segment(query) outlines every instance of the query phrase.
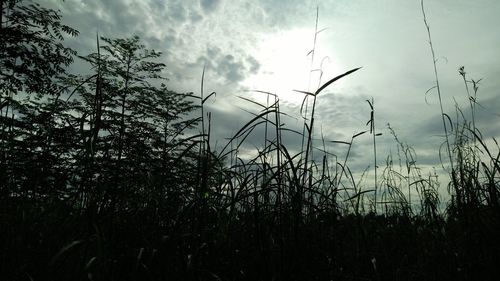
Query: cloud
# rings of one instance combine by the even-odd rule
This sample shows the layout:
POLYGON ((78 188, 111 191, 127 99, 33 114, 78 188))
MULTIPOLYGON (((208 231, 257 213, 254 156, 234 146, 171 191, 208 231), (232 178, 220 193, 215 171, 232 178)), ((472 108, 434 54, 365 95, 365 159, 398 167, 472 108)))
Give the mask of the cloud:
MULTIPOLYGON (((299 38, 292 38, 291 45, 308 39, 303 35, 314 33, 316 7, 319 6, 319 28, 328 27, 317 37, 316 69, 323 57, 331 57, 329 69, 325 69, 324 78, 330 78, 354 67, 363 66, 362 70, 336 83, 318 96, 315 142, 320 145, 321 131, 327 140, 349 140, 353 133, 369 129, 365 125, 370 116, 370 109, 365 100, 374 98, 377 129, 384 134, 376 139, 380 162, 396 145, 386 126, 389 122, 402 141, 415 148, 419 162, 427 167, 439 166, 439 148, 444 139, 438 100, 435 92, 430 92, 426 100, 425 92, 435 84, 431 57, 419 2, 389 0, 367 1, 333 1, 292 0, 288 1, 152 0, 135 1, 125 0, 105 1, 61 0, 40 0, 41 5, 61 9, 65 23, 78 29, 82 33, 79 37, 66 41, 83 55, 96 51, 96 32, 105 37, 129 37, 136 34, 142 38, 146 46, 163 52, 162 60, 167 66, 170 89, 182 92, 191 91, 198 93, 203 66, 206 64, 205 91, 219 93, 208 109, 213 111, 214 137, 221 142, 253 117, 237 107, 247 108, 247 104, 238 99, 238 95, 253 96, 243 91, 243 85, 260 86, 265 73, 276 71, 268 64, 273 57, 260 56, 264 45, 290 30, 303 30, 299 38), (256 82, 244 84, 250 78, 256 82)), ((467 96, 457 68, 463 64, 471 77, 483 79, 478 95, 478 101, 484 108, 478 107, 476 118, 478 128, 488 137, 500 136, 499 119, 500 58, 497 54, 500 38, 495 27, 500 25, 497 14, 500 2, 491 0, 469 1, 444 0, 439 2, 429 2, 426 6, 436 53, 440 59, 437 63, 445 112, 453 116, 455 100, 469 117, 467 96)), ((356 139, 351 156, 353 168, 362 170, 372 163, 371 135, 366 134, 356 139)), ((293 117, 283 117, 283 122, 293 129, 302 131, 303 122, 300 118, 300 104, 282 98, 282 110, 293 117)), ((301 146, 301 138, 287 133, 285 141, 295 148, 301 146)), ((260 143, 263 130, 259 128, 247 139, 252 143, 260 143)), ((346 151, 342 145, 331 145, 328 150, 342 157, 346 151)), ((88 66, 79 61, 72 67, 76 73, 88 71, 88 66)), ((276 81, 277 77, 266 74, 269 81, 276 81)), ((297 58, 291 57, 283 60, 283 64, 297 58)))
POLYGON ((184 23, 187 19, 188 12, 184 6, 182 2, 177 2, 173 1, 169 6, 167 9, 167 13, 171 20, 176 23, 180 24, 184 23))
POLYGON ((220 1, 218 0, 200 0, 200 5, 205 13, 210 13, 217 9, 218 5, 219 7, 220 1))
POLYGON ((265 13, 265 24, 275 26, 291 28, 297 26, 302 26, 305 24, 311 24, 310 19, 315 16, 317 1, 305 0, 271 1, 273 0, 258 0, 256 6, 260 7, 265 13))
MULTIPOLYGON (((191 91, 199 87, 192 84, 199 76, 204 64, 208 69, 207 78, 220 82, 219 88, 227 88, 229 83, 233 89, 250 76, 258 74, 261 69, 261 63, 254 54, 258 35, 271 29, 287 28, 285 22, 281 21, 276 25, 274 11, 291 11, 302 5, 299 0, 285 5, 268 2, 241 2, 210 0, 161 1, 157 0, 131 1, 91 1, 69 0, 64 2, 53 0, 42 0, 42 5, 48 5, 63 12, 63 21, 81 31, 81 36, 67 41, 68 45, 77 49, 82 56, 95 51, 97 31, 101 37, 121 38, 139 35, 147 47, 164 52, 162 58, 167 66, 167 75, 170 79, 170 87, 175 90, 191 91), (217 53, 209 52, 216 49, 217 53)), ((78 62, 72 67, 76 73, 84 70, 85 64, 78 62)))
POLYGON ((208 46, 205 51, 205 54, 198 57, 196 61, 188 65, 194 67, 198 65, 205 66, 208 71, 212 71, 212 73, 207 72, 211 79, 215 79, 224 83, 236 84, 246 79, 247 76, 257 73, 260 67, 259 62, 253 57, 247 54, 242 50, 234 50, 233 53, 227 52, 216 46, 208 46))
POLYGON ((248 55, 246 59, 247 64, 248 62, 249 68, 249 72, 252 74, 256 74, 259 70, 261 65, 260 64, 255 58, 249 55, 248 55))

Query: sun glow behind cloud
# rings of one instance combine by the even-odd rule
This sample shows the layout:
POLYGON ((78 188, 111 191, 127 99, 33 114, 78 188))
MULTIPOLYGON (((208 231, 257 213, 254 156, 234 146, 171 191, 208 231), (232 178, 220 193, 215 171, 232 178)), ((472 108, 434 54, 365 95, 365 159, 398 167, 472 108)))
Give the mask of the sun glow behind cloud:
MULTIPOLYGON (((318 98, 315 122, 316 138, 321 131, 330 140, 348 140, 352 133, 367 129, 365 125, 370 113, 366 99, 374 98, 378 131, 385 133, 378 139, 377 148, 381 167, 389 150, 394 151, 395 144, 385 125, 389 122, 402 140, 416 149, 419 165, 441 169, 438 154, 443 139, 436 93, 424 94, 434 83, 431 60, 419 1, 380 0, 376 1, 322 1, 296 0, 284 1, 172 0, 114 1, 39 0, 63 11, 65 23, 75 27, 82 32, 79 38, 68 42, 84 55, 95 50, 95 33, 108 37, 121 37, 139 34, 148 47, 164 52, 162 60, 167 66, 168 85, 173 90, 198 94, 202 69, 205 65, 205 91, 217 91, 217 97, 206 106, 214 113, 213 140, 222 142, 254 116, 240 109, 256 112, 250 103, 243 102, 237 96, 244 96, 265 104, 267 96, 242 90, 259 90, 279 94, 282 111, 298 118, 298 123, 288 122, 286 126, 300 125, 299 108, 304 95, 292 90, 313 91, 321 84, 338 75, 356 67, 363 69, 330 85, 318 98), (313 49, 315 16, 317 5, 319 9, 318 29, 328 28, 318 34, 314 62, 308 53, 313 49), (318 80, 320 72, 316 69, 323 70, 322 81, 318 80)), ((436 54, 445 110, 449 114, 455 113, 454 100, 467 111, 468 100, 456 68, 464 64, 473 79, 483 78, 478 98, 479 103, 484 106, 483 115, 477 117, 477 125, 489 137, 498 136, 498 91, 499 63, 498 48, 500 41, 498 34, 500 2, 492 0, 444 0, 428 2, 427 8, 436 54)), ((372 161, 370 136, 367 134, 356 140, 350 164, 353 170, 362 171, 372 161)), ((87 66, 77 60, 77 71, 86 71, 87 66)), ((335 153, 342 153, 344 147, 335 147, 335 153)), ((256 134, 255 140, 263 138, 256 134)))
MULTIPOLYGON (((302 102, 304 95, 293 90, 310 91, 314 91, 319 83, 320 73, 319 69, 324 72, 333 68, 328 64, 332 61, 326 55, 320 52, 321 48, 317 42, 316 53, 313 62, 314 33, 314 29, 308 28, 302 28, 288 30, 273 34, 265 34, 260 37, 254 54, 251 54, 261 63, 261 69, 258 74, 251 76, 242 83, 247 89, 270 92, 278 95, 283 101, 295 104, 299 104, 302 102)), ((258 95, 256 96, 261 102, 266 98, 258 95)))

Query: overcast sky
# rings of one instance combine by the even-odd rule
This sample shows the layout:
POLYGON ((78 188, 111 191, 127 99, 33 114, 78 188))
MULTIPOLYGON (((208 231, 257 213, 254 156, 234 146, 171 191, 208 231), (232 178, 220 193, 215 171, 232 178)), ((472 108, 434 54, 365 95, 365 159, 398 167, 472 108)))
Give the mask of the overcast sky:
MULTIPOLYGON (((379 166, 383 168, 387 152, 396 150, 396 145, 386 126, 389 122, 401 139, 416 149, 418 165, 441 169, 438 155, 440 144, 444 141, 438 101, 435 91, 425 94, 435 83, 431 56, 419 0, 377 0, 369 1, 337 0, 333 1, 293 0, 287 1, 265 0, 242 1, 234 0, 65 0, 41 0, 42 5, 61 10, 65 23, 77 28, 82 35, 67 42, 83 55, 95 51, 95 32, 106 37, 128 37, 135 34, 140 36, 148 47, 163 52, 162 60, 166 63, 170 89, 179 91, 199 93, 202 69, 206 64, 205 91, 217 93, 217 97, 209 102, 208 110, 212 111, 212 127, 217 138, 219 147, 252 116, 240 108, 258 112, 258 108, 238 98, 244 96, 263 103, 266 96, 245 91, 254 89, 276 93, 280 98, 282 110, 297 119, 285 119, 286 125, 291 128, 300 128, 299 108, 303 95, 292 90, 314 91, 319 84, 317 72, 310 75, 312 69, 322 69, 324 82, 352 68, 364 67, 360 70, 334 83, 318 96, 316 138, 322 132, 326 140, 348 141, 351 135, 368 129, 365 125, 370 116, 370 109, 365 99, 375 99, 376 125, 383 135, 378 138, 379 154, 379 166), (318 33, 314 62, 309 54, 313 47, 317 6, 319 9, 318 33)), ((500 0, 427 0, 426 5, 427 17, 432 33, 445 111, 454 117, 454 99, 469 115, 466 92, 457 68, 464 65, 470 79, 482 79, 477 100, 484 107, 477 118, 478 127, 487 138, 500 136, 500 0)), ((366 134, 356 141, 350 163, 353 170, 361 171, 373 163, 370 135, 366 134)), ((346 148, 338 145, 330 147, 330 152, 343 156, 346 148)), ((249 141, 257 147, 262 138, 257 132, 249 141)), ((289 137, 286 142, 299 143, 301 139, 289 137)), ((81 64, 75 64, 74 69, 88 67, 81 64)))

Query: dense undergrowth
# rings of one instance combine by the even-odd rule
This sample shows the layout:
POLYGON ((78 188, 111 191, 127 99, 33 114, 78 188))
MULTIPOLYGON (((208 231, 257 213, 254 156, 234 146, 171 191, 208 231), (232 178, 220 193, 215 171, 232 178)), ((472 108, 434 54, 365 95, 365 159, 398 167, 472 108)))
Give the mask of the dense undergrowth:
MULTIPOLYGON (((282 134, 291 131, 282 125, 279 97, 268 93, 267 105, 248 100, 262 109, 230 139, 220 152, 210 148, 212 121, 203 104, 216 94, 205 95, 202 81, 201 96, 175 93, 162 84, 161 70, 166 66, 156 62, 161 53, 145 49, 137 37, 126 39, 97 38, 96 53, 77 57, 89 63, 92 75, 74 75, 65 71, 77 53, 62 45, 62 33, 76 36, 78 32, 59 23, 60 15, 56 12, 15 0, 1 2, 1 64, 0 253, 0 279, 5 280, 495 280, 500 274, 499 146, 482 137, 474 121, 479 82, 467 77, 464 68, 459 69, 470 101, 469 117, 457 106, 455 121, 442 111, 445 135, 443 164, 449 172, 450 201, 441 203, 438 189, 439 184, 435 175, 424 175, 414 161, 414 151, 393 134, 401 153, 402 167, 396 167, 388 156, 384 170, 380 168, 371 189, 361 189, 348 166, 348 158, 335 160, 313 140, 316 101, 325 88, 359 70, 353 69, 326 82, 314 92, 301 92, 305 98, 301 114, 305 120, 303 132, 294 132, 302 141, 302 149, 293 152, 284 144, 282 134), (253 159, 243 160, 237 155, 246 138, 258 127, 265 127, 265 133, 253 159)), ((368 102, 372 110, 369 131, 354 135, 350 142, 338 142, 350 150, 356 137, 372 133, 374 154, 377 154, 374 100, 368 102)))

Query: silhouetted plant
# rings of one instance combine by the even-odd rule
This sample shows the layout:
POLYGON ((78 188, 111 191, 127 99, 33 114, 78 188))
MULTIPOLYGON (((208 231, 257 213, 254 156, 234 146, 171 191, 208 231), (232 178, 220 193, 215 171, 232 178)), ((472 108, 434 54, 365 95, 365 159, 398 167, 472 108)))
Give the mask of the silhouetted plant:
POLYGON ((101 38, 105 45, 98 44, 99 51, 82 58, 91 64, 97 73, 90 76, 76 79, 87 83, 73 82, 78 85, 75 91, 79 94, 74 98, 80 102, 74 109, 81 119, 80 134, 82 149, 86 152, 78 159, 83 163, 90 161, 96 170, 88 176, 93 181, 91 193, 102 193, 99 199, 114 212, 122 208, 129 208, 136 198, 149 198, 153 200, 160 200, 171 195, 168 191, 175 193, 175 186, 181 187, 185 181, 194 180, 192 175, 186 176, 185 168, 189 171, 189 165, 184 159, 176 159, 191 142, 182 135, 197 124, 198 119, 186 119, 188 113, 196 109, 195 104, 187 99, 191 94, 179 94, 169 90, 164 83, 166 79, 160 74, 166 65, 154 61, 162 54, 153 50, 145 49, 137 36, 129 39, 115 39, 101 38))
MULTIPOLYGON (((476 118, 478 81, 468 79, 463 68, 458 69, 465 83, 472 119, 457 105, 455 123, 443 112, 449 123, 444 123, 450 160, 453 196, 445 210, 442 205, 436 172, 425 175, 417 162, 416 151, 389 128, 398 148, 397 155, 388 155, 383 173, 375 176, 374 189, 364 189, 364 172, 352 171, 350 167, 355 141, 366 136, 364 131, 352 135, 349 141, 332 141, 321 135, 322 147, 315 147, 314 121, 317 98, 329 85, 359 69, 353 69, 330 80, 313 92, 298 91, 313 99, 303 112, 304 129, 302 133, 286 127, 283 120, 291 116, 281 110, 279 95, 263 91, 254 91, 267 96, 266 105, 242 96, 260 109, 234 134, 219 152, 211 146, 213 122, 205 104, 216 92, 205 96, 203 71, 200 96, 177 93, 167 88, 160 53, 146 48, 137 36, 124 39, 97 38, 95 52, 79 58, 90 63, 91 75, 67 74, 65 70, 75 52, 62 46, 63 33, 77 35, 76 31, 60 24, 60 13, 18 0, 0 1, 2 40, 0 44, 1 143, 0 204, 0 279, 11 280, 387 280, 451 280, 492 279, 498 276, 500 222, 499 207, 500 148, 494 137, 491 142, 481 135, 476 118), (240 150, 260 126, 265 128, 261 146, 256 146, 252 157, 240 157, 240 150), (299 151, 286 145, 285 132, 304 138, 299 151), (340 160, 330 150, 329 144, 346 152, 340 160)), ((374 102, 369 100, 371 115, 369 121, 374 153, 377 154, 374 102)))

